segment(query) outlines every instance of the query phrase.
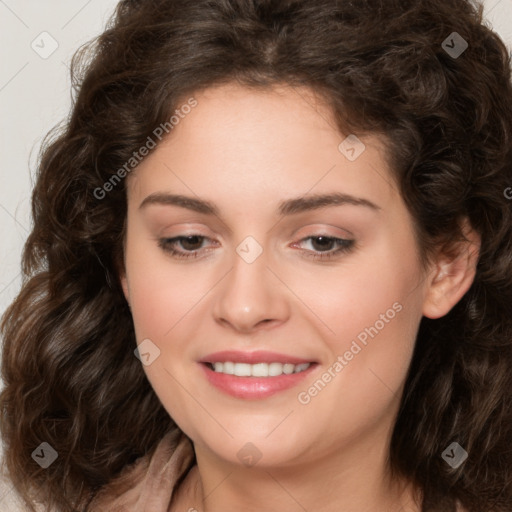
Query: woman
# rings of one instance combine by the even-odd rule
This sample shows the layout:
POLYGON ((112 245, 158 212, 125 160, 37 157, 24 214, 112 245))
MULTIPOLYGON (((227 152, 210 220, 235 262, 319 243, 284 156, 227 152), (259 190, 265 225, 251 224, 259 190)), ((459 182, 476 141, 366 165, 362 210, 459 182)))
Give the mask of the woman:
POLYGON ((37 504, 60 511, 218 511, 223 510, 506 511, 512 506, 511 443, 512 219, 508 189, 512 182, 512 95, 509 54, 501 40, 482 23, 482 10, 463 0, 408 2, 346 1, 146 0, 120 2, 112 22, 93 48, 74 58, 78 94, 67 127, 43 152, 33 198, 34 227, 24 253, 25 284, 3 320, 4 350, 1 430, 6 446, 6 469, 30 510, 37 504))

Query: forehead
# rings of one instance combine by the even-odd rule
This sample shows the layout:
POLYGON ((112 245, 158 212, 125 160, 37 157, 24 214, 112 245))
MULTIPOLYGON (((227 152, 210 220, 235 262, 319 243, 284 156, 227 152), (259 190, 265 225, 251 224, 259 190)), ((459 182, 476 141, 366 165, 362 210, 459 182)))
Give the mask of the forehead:
POLYGON ((197 103, 179 122, 170 133, 142 162, 133 174, 139 198, 158 191, 175 191, 176 187, 182 192, 193 193, 206 197, 214 193, 221 196, 222 190, 243 195, 250 201, 251 194, 260 196, 266 193, 269 200, 274 196, 300 196, 309 192, 324 193, 341 186, 343 192, 360 196, 362 192, 391 196, 394 192, 393 181, 386 163, 385 141, 374 135, 364 136, 364 151, 352 162, 339 148, 347 136, 337 128, 331 111, 311 89, 282 86, 264 90, 229 84, 207 89, 193 95, 197 103))
POLYGON ((304 136, 311 137, 314 132, 337 132, 333 114, 323 100, 312 89, 305 87, 300 88, 287 85, 277 85, 270 88, 251 88, 236 84, 230 83, 203 90, 194 95, 198 104, 193 110, 174 131, 173 137, 194 139, 199 143, 209 144, 212 140, 225 142, 225 146, 233 146, 242 141, 244 145, 240 150, 249 151, 256 141, 252 138, 257 135, 259 140, 265 140, 269 150, 280 145, 282 150, 286 150, 286 142, 292 144, 304 136))

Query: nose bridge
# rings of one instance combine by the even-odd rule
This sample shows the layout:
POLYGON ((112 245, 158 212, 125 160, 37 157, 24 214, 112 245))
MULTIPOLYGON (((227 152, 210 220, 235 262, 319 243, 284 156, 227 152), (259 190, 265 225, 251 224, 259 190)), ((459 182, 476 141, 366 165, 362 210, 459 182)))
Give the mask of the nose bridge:
POLYGON ((276 320, 284 320, 287 313, 286 298, 278 282, 267 267, 269 263, 269 251, 252 236, 246 236, 236 248, 236 253, 233 258, 233 266, 230 272, 226 275, 224 284, 220 289, 215 306, 214 314, 217 321, 228 323, 238 330, 249 330, 261 323, 269 323, 276 320))

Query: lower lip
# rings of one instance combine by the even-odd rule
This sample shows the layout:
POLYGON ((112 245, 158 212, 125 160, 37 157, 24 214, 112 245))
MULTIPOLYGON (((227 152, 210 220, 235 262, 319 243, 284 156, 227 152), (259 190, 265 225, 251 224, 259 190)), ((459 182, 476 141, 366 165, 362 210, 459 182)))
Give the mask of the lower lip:
POLYGON ((216 372, 203 363, 200 364, 209 382, 214 386, 225 393, 237 398, 246 399, 263 399, 271 396, 277 393, 294 387, 307 377, 315 368, 317 364, 313 363, 305 370, 301 372, 288 375, 284 374, 273 377, 242 377, 216 372))

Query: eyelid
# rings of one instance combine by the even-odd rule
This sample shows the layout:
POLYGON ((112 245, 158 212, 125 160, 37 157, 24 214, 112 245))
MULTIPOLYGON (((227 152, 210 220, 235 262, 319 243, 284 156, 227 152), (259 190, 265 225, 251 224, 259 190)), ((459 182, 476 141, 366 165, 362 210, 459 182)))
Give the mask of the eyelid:
POLYGON ((197 236, 210 237, 210 235, 205 233, 207 232, 211 234, 214 232, 203 225, 205 224, 185 222, 184 223, 172 224, 167 224, 157 230, 156 235, 159 238, 169 238, 193 236, 197 236))
POLYGON ((355 238, 355 236, 352 232, 347 229, 332 225, 324 223, 315 223, 302 226, 293 232, 292 237, 300 236, 299 233, 303 230, 307 230, 308 235, 304 235, 305 237, 310 236, 323 236, 335 238, 355 238), (332 229, 337 231, 339 233, 332 233, 328 231, 332 229), (314 234, 310 234, 312 230, 314 234))

